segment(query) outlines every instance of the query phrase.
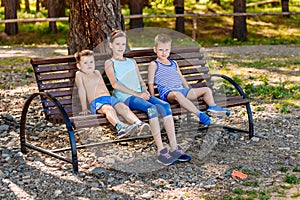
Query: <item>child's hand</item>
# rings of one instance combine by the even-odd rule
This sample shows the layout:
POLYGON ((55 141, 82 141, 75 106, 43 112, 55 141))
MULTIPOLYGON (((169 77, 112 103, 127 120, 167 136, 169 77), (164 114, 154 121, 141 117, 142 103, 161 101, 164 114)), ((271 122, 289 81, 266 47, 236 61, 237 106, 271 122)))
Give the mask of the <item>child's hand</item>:
POLYGON ((142 94, 142 98, 146 100, 149 100, 150 99, 150 95, 148 91, 143 91, 142 94))
POLYGON ((149 100, 150 98, 150 94, 146 91, 142 91, 144 92, 140 92, 136 93, 139 94, 137 96, 146 100, 149 100))

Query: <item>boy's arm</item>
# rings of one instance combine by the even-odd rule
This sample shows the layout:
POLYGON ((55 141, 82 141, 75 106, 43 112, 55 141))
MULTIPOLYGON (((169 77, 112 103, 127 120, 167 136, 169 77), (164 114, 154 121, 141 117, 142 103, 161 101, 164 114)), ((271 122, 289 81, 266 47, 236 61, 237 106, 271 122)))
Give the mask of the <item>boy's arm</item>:
POLYGON ((148 69, 148 85, 149 91, 152 96, 154 96, 154 78, 157 67, 156 63, 152 61, 149 66, 148 69))
POLYGON ((114 69, 113 62, 111 60, 107 60, 104 65, 106 74, 113 88, 129 94, 131 95, 135 95, 135 91, 132 90, 128 88, 122 84, 118 82, 116 78, 114 73, 114 69))
POLYGON ((181 79, 182 83, 184 87, 185 88, 189 88, 189 86, 186 80, 183 76, 178 65, 176 61, 175 62, 177 66, 177 71, 181 79))
POLYGON ((86 114, 90 111, 87 109, 86 92, 86 91, 84 87, 83 80, 81 76, 81 72, 78 71, 77 73, 76 71, 75 82, 78 89, 78 93, 81 104, 82 110, 81 114, 86 114))

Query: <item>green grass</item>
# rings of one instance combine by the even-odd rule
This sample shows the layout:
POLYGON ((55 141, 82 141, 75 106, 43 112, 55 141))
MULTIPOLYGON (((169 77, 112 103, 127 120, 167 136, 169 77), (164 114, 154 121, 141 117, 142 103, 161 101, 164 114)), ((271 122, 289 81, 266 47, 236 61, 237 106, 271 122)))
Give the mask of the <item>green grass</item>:
POLYGON ((222 200, 252 200, 256 199, 263 200, 269 200, 271 199, 270 192, 269 190, 257 190, 259 191, 253 190, 247 190, 249 191, 244 190, 241 188, 236 188, 232 190, 233 195, 230 195, 228 194, 223 197, 222 196, 222 200))
POLYGON ((293 175, 286 175, 283 179, 284 182, 291 184, 299 184, 300 182, 300 177, 299 179, 296 175, 292 174, 293 175))
POLYGON ((293 172, 300 172, 300 164, 299 164, 295 166, 293 170, 293 172))

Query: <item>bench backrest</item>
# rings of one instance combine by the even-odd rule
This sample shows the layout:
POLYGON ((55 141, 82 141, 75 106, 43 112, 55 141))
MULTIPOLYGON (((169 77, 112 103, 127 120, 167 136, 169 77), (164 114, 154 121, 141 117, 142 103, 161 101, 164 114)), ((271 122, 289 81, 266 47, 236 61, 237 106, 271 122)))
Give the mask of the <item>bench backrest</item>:
MULTIPOLYGON (((77 97, 76 99, 75 74, 77 70, 74 56, 62 56, 42 58, 34 58, 30 60, 33 67, 38 87, 39 92, 47 92, 60 101, 67 113, 71 116, 75 113, 80 111, 81 107, 77 97)), ((200 51, 200 47, 182 47, 178 48, 174 48, 171 53, 170 58, 176 60, 180 68, 182 73, 192 87, 212 86, 208 72, 208 68, 205 66, 206 62, 203 55, 200 51)), ((134 58, 138 64, 143 79, 147 84, 148 74, 148 66, 150 62, 156 58, 156 54, 153 51, 153 49, 143 49, 141 50, 135 50, 125 53, 126 57, 134 58)), ((42 99, 43 108, 47 119, 56 122, 60 118, 58 109, 54 105, 52 102, 46 99, 42 99)), ((95 57, 97 68, 103 71, 104 62, 110 57, 107 55, 102 55, 96 54, 95 57)), ((112 89, 108 80, 104 74, 104 79, 109 89, 112 89)))

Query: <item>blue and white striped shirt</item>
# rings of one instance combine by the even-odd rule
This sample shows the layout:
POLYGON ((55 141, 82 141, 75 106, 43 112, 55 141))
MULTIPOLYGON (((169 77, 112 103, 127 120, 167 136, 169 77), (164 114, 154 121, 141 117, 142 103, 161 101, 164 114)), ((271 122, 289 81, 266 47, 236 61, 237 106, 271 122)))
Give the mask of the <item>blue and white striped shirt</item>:
POLYGON ((177 66, 175 62, 174 61, 170 59, 171 64, 170 65, 166 65, 158 61, 159 60, 154 60, 155 63, 156 61, 157 66, 156 73, 155 71, 154 81, 157 86, 160 97, 160 98, 165 100, 167 95, 170 91, 183 89, 184 87, 182 83, 182 81, 179 75, 177 70, 177 66))

